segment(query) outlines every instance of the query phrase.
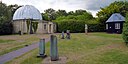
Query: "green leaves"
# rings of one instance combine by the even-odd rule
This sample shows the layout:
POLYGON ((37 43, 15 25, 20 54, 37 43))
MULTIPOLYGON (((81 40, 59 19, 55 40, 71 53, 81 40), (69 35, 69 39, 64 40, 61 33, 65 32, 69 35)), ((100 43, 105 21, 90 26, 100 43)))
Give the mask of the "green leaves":
POLYGON ((34 33, 36 33, 38 26, 38 22, 32 22, 32 26, 34 30, 34 33))
POLYGON ((58 32, 67 31, 65 30, 70 30, 72 32, 84 32, 85 31, 84 27, 85 29, 85 24, 95 24, 98 22, 96 21, 95 20, 92 15, 92 13, 91 15, 88 11, 87 13, 86 10, 76 10, 75 12, 71 11, 67 13, 69 14, 66 16, 65 15, 57 17, 56 20, 53 21, 56 22, 58 25, 58 32))
POLYGON ((83 32, 84 30, 84 24, 86 23, 78 21, 71 19, 69 20, 64 20, 60 22, 58 22, 58 28, 59 32, 66 31, 66 30, 70 30, 72 32, 83 32))
POLYGON ((126 19, 124 24, 123 27, 123 31, 122 35, 125 43, 128 44, 128 12, 126 15, 126 19))

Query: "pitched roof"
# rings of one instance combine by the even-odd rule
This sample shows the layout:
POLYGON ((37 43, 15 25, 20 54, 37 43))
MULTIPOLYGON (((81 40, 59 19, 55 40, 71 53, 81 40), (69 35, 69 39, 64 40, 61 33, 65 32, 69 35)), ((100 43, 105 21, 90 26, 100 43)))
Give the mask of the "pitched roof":
POLYGON ((124 22, 125 20, 125 18, 119 13, 116 13, 112 14, 110 18, 106 21, 106 23, 109 22, 124 22))
POLYGON ((28 19, 41 20, 42 20, 42 18, 41 14, 38 9, 37 10, 34 6, 30 5, 27 5, 23 6, 16 10, 16 11, 13 16, 13 20, 17 20, 28 19))

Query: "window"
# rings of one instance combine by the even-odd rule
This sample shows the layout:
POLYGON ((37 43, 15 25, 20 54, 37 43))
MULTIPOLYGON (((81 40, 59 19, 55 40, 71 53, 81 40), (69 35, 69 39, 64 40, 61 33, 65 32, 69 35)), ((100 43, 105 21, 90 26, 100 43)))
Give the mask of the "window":
POLYGON ((115 29, 120 29, 120 23, 115 23, 115 29))
POLYGON ((46 30, 46 24, 44 24, 44 30, 46 30))
POLYGON ((106 24, 106 29, 108 29, 108 24, 106 24))

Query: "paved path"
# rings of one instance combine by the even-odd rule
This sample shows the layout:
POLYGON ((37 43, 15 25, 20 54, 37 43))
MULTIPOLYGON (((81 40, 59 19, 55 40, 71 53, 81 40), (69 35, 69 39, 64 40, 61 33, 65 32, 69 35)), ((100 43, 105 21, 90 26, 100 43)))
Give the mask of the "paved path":
MULTIPOLYGON (((5 54, 1 56, 0 57, 0 64, 4 64, 4 63, 9 61, 24 54, 27 52, 28 52, 38 47, 39 45, 39 43, 35 43, 37 44, 33 44, 23 48, 19 49, 15 51, 13 51, 9 53, 5 54)), ((45 42, 48 42, 49 40, 49 38, 47 38, 46 37, 45 42)))

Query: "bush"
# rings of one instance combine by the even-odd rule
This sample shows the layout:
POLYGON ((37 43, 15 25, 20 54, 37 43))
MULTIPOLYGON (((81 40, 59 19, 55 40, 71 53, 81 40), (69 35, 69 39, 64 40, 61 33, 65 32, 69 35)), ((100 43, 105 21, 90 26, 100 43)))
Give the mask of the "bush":
POLYGON ((88 31, 91 32, 104 32, 105 30, 105 29, 104 25, 96 24, 88 24, 88 31))
POLYGON ((13 28, 12 24, 8 22, 6 22, 0 25, 0 35, 3 35, 12 34, 13 28))
POLYGON ((63 20, 57 23, 58 25, 58 32, 67 31, 65 30, 70 30, 72 32, 83 32, 84 30, 84 22, 77 21, 73 20, 63 20))
POLYGON ((84 27, 85 29, 85 24, 87 24, 88 24, 88 27, 88 31, 91 32, 103 32, 104 30, 104 26, 97 23, 92 24, 94 23, 89 24, 88 23, 89 22, 87 22, 80 20, 70 19, 68 20, 62 20, 58 22, 57 23, 58 26, 56 27, 58 28, 57 32, 61 32, 64 31, 69 30, 74 33, 86 32, 85 31, 84 27))
POLYGON ((128 44, 128 14, 127 12, 125 22, 123 26, 123 30, 122 34, 124 42, 127 44, 128 44))

